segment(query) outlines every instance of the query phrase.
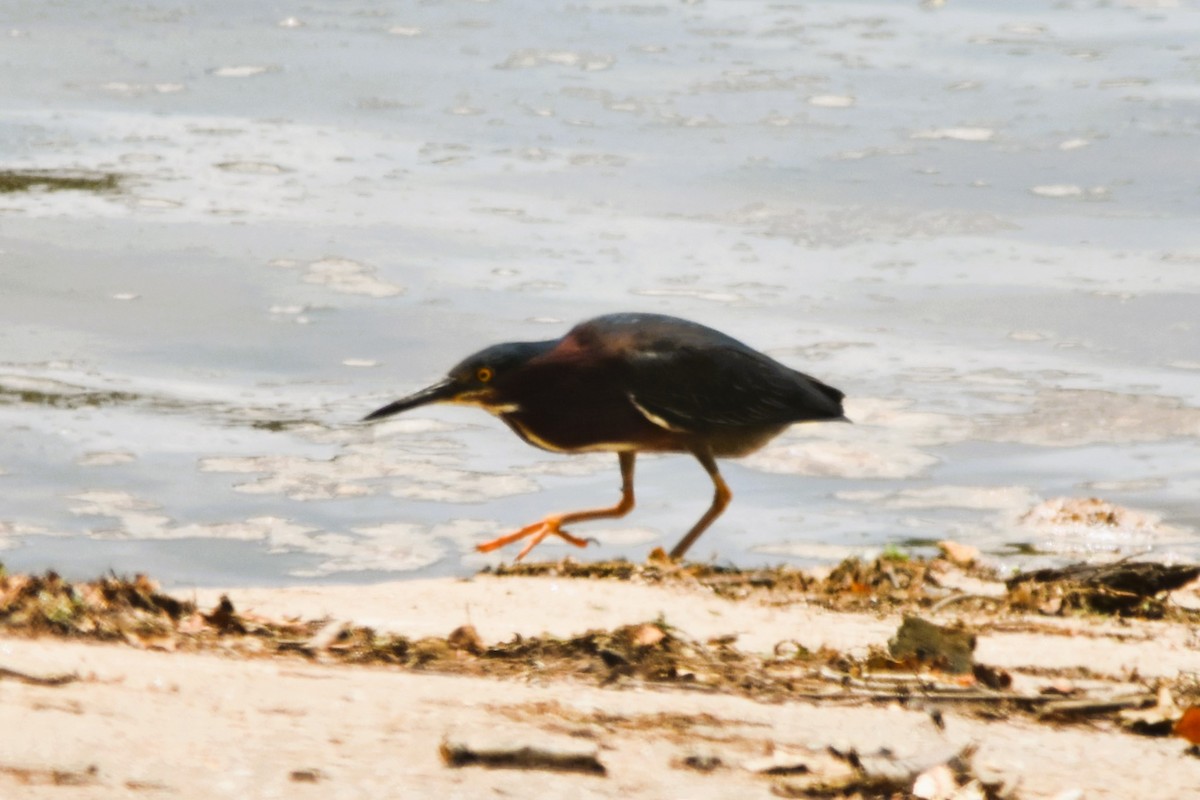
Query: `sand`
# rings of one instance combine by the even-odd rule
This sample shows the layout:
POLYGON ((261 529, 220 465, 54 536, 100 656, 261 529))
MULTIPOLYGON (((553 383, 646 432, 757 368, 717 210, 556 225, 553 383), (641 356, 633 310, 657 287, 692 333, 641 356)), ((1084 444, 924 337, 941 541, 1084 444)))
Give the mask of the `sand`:
MULTIPOLYGON (((452 676, 392 667, 352 665, 293 657, 253 658, 222 652, 166 652, 120 644, 6 636, 0 639, 0 667, 26 674, 77 673, 82 679, 58 686, 32 685, 10 676, 0 681, 0 798, 277 797, 767 798, 786 789, 786 778, 754 773, 743 765, 767 754, 832 746, 870 754, 884 748, 917 762, 976 743, 975 770, 979 776, 1008 782, 1020 798, 1188 798, 1200 787, 1200 759, 1187 753, 1184 739, 1133 735, 1110 724, 1050 724, 1023 717, 988 718, 945 709, 942 727, 920 703, 819 704, 811 701, 762 702, 734 694, 635 682, 605 685, 593 675, 539 676, 535 668, 524 679, 452 676), (441 762, 439 743, 472 739, 555 747, 594 747, 608 774, 601 776, 532 769, 451 768, 441 762), (689 757, 716 757, 723 766, 706 773, 683 765, 689 757)), ((704 587, 542 577, 482 577, 465 580, 426 580, 362 586, 227 590, 238 610, 273 617, 335 617, 411 636, 444 635, 469 622, 487 644, 521 635, 566 635, 661 618, 697 641, 734 634, 742 652, 768 652, 783 640, 859 654, 886 643, 901 621, 899 615, 837 612, 807 604, 723 599, 704 587)), ((1015 688, 1083 678, 1123 685, 1195 672, 1200 664, 1195 626, 1180 622, 1124 621, 1092 616, 1008 620, 980 633, 976 659, 1013 671, 1015 688)), ((195 597, 204 608, 221 593, 204 591, 195 597)))

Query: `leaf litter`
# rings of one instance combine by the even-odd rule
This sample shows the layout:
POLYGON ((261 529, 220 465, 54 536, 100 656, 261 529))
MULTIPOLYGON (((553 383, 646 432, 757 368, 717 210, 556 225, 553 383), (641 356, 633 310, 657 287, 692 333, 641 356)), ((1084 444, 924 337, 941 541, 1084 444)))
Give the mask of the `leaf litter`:
MULTIPOLYGON (((1172 605, 1168 593, 1200 574, 1200 567, 1133 562, 1036 571, 1009 580, 1000 594, 973 594, 956 587, 964 577, 999 584, 996 575, 981 567, 894 556, 867 561, 850 558, 823 574, 784 567, 743 570, 707 564, 679 564, 653 557, 645 563, 564 561, 503 566, 490 570, 495 576, 531 576, 686 585, 730 599, 777 604, 804 603, 842 611, 904 614, 893 639, 860 656, 783 640, 768 654, 742 652, 733 636, 696 641, 661 618, 566 637, 517 635, 505 642, 487 644, 468 624, 439 637, 410 638, 335 619, 272 619, 238 611, 228 596, 207 611, 163 591, 144 575, 71 582, 52 572, 38 575, 0 573, 0 633, 105 641, 174 652, 216 652, 235 657, 297 657, 338 663, 384 665, 408 670, 525 681, 585 681, 612 688, 654 687, 745 696, 759 701, 915 707, 929 712, 937 723, 944 708, 988 718, 1019 716, 1046 724, 1103 724, 1141 735, 1175 735, 1196 742, 1200 681, 1194 674, 1127 687, 1080 687, 1065 679, 1035 692, 1014 690, 1009 673, 974 660, 975 641, 990 619, 1093 614, 1200 622, 1200 611, 1172 605), (922 617, 947 607, 974 608, 973 624, 938 625, 922 617)), ((866 796, 995 798, 1012 795, 996 783, 984 783, 970 771, 970 752, 956 753, 916 767, 900 765, 890 752, 869 754, 819 750, 800 754, 771 754, 772 764, 742 767, 776 780, 771 791, 785 797, 866 796), (952 793, 913 794, 951 785, 952 793)), ((547 749, 521 743, 499 748, 446 739, 439 752, 447 765, 558 769, 604 775, 604 767, 588 748, 547 749)), ((0 676, 54 687, 77 676, 34 676, 0 667, 0 676)), ((699 753, 681 767, 701 771, 727 768, 720 758, 699 753)), ((642 720, 640 724, 683 730, 689 726, 679 720, 642 720)))

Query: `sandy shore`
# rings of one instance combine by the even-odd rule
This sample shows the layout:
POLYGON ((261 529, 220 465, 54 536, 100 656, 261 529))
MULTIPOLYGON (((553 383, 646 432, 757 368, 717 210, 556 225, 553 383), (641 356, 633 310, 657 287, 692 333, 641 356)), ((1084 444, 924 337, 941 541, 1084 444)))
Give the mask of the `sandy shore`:
MULTIPOLYGON (((950 706, 937 716, 919 702, 760 701, 741 693, 639 681, 604 682, 593 675, 539 674, 536 663, 520 678, 437 674, 393 666, 344 664, 320 657, 248 657, 240 651, 166 652, 147 647, 4 635, 0 647, 0 725, 0 798, 180 797, 534 797, 691 798, 772 797, 789 792, 786 779, 745 768, 767 754, 835 748, 873 754, 883 748, 915 762, 976 744, 975 774, 1009 784, 1019 798, 1188 798, 1200 787, 1200 761, 1181 738, 1140 736, 1123 730, 1109 719, 1050 723, 1022 715, 986 716, 950 706), (441 741, 486 741, 566 748, 594 748, 605 776, 532 769, 450 768, 438 756, 441 741), (74 673, 81 679, 59 685, 36 685, 20 677, 74 673)), ((899 613, 837 611, 760 594, 730 600, 699 584, 482 575, 469 580, 410 581, 375 585, 227 591, 237 611, 265 617, 344 620, 417 639, 472 624, 486 646, 521 636, 565 636, 659 619, 693 641, 734 641, 739 652, 769 656, 781 641, 863 657, 896 634, 899 613)), ((1197 626, 1185 621, 1122 620, 1098 616, 1012 616, 949 608, 933 618, 942 623, 959 617, 978 632, 977 661, 1012 673, 1012 689, 1036 694, 1055 684, 1144 688, 1197 672, 1197 626)), ((204 592, 195 598, 202 609, 216 604, 221 592, 204 592)), ((984 594, 998 589, 975 581, 965 588, 984 594)), ((1196 602, 1195 587, 1176 595, 1196 602)))

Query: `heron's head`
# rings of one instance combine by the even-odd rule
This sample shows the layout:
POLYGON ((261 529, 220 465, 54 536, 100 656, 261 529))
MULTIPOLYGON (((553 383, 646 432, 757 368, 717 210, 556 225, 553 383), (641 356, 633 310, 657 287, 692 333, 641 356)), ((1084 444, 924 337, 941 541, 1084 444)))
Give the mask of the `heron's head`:
POLYGON ((365 417, 363 421, 372 421, 422 406, 437 403, 474 405, 494 413, 504 412, 513 404, 505 389, 518 385, 523 368, 534 358, 550 349, 555 341, 507 343, 493 345, 466 358, 453 367, 444 379, 438 382, 378 409, 365 417))

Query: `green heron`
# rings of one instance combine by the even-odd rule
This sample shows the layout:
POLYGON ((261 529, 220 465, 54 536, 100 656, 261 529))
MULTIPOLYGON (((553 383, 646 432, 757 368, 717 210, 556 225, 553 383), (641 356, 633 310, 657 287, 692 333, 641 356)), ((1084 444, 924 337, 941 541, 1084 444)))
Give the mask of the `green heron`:
POLYGON ((623 481, 621 500, 612 507, 550 515, 531 525, 478 546, 485 553, 529 536, 518 560, 551 534, 582 548, 589 542, 562 530, 562 526, 581 521, 625 516, 634 506, 633 474, 637 452, 689 452, 700 462, 716 486, 712 505, 671 551, 670 556, 678 560, 729 504, 732 494, 718 470, 716 457, 746 455, 760 448, 793 423, 827 420, 843 421, 842 392, 790 368, 720 332, 694 322, 658 314, 622 313, 598 317, 578 324, 559 340, 496 344, 464 359, 441 381, 372 412, 363 421, 375 420, 431 403, 475 405, 499 417, 526 443, 554 452, 616 451, 623 481))

